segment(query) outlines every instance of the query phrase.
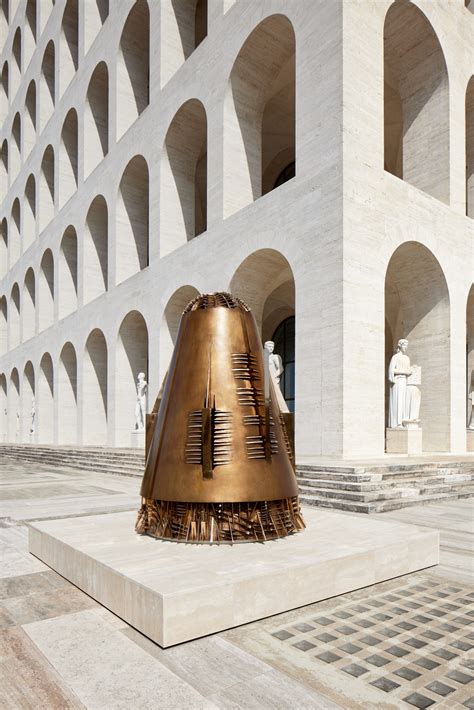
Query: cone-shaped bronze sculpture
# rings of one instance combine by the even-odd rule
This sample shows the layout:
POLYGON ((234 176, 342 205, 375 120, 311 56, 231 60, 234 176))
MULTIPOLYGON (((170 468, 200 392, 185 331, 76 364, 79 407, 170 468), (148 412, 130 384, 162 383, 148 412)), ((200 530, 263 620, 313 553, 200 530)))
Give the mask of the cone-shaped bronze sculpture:
POLYGON ((299 506, 297 484, 291 460, 292 455, 283 417, 278 408, 256 324, 250 310, 242 301, 226 293, 198 296, 189 303, 183 314, 173 355, 158 411, 148 434, 150 443, 141 491, 143 502, 137 521, 136 531, 162 538, 192 542, 228 542, 265 540, 286 535, 304 528, 299 506))

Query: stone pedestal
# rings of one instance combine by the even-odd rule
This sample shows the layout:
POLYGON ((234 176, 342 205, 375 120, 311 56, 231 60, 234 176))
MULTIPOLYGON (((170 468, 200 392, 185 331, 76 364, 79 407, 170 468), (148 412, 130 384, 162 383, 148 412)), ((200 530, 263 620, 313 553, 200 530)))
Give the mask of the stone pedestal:
POLYGON ((155 642, 165 647, 244 624, 403 575, 437 564, 439 560, 439 532, 401 523, 305 507, 303 513, 308 528, 303 532, 270 542, 227 545, 185 544, 154 539, 134 533, 135 511, 34 522, 29 527, 29 551, 63 576, 155 642))
POLYGON ((474 452, 474 429, 468 429, 466 432, 466 448, 467 452, 474 452))
POLYGON ((396 429, 386 428, 386 452, 390 454, 403 454, 416 455, 422 453, 422 428, 404 428, 396 429))
POLYGON ((131 447, 134 448, 145 449, 145 430, 139 430, 131 432, 131 447))

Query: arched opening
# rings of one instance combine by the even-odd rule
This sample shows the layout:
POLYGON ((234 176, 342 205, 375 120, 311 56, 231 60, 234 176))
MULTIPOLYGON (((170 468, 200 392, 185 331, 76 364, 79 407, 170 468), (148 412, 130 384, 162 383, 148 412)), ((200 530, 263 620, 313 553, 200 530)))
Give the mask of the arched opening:
POLYGON ((474 219, 474 76, 472 76, 468 84, 466 92, 465 121, 466 137, 466 204, 466 215, 474 219))
POLYGON ((15 283, 12 288, 10 298, 10 315, 9 324, 10 328, 9 341, 9 349, 10 351, 17 347, 20 343, 20 330, 21 332, 20 324, 21 320, 20 303, 20 291, 17 283, 15 283))
MULTIPOLYGON (((399 339, 408 339, 408 353, 412 366, 417 365, 422 368, 420 417, 423 436, 423 449, 430 452, 450 450, 450 305, 448 289, 443 272, 437 260, 427 248, 416 242, 405 242, 394 252, 388 265, 385 284, 385 319, 391 335, 391 348, 387 347, 385 370, 386 388, 390 386, 387 375, 390 358, 396 352, 399 339)), ((388 426, 388 412, 385 411, 385 421, 388 426)))
POLYGON ((35 283, 35 275, 33 269, 30 267, 27 271, 25 276, 23 290, 22 317, 22 339, 24 343, 26 341, 35 335, 35 306, 36 302, 35 283))
POLYGON ((72 343, 68 342, 63 346, 60 357, 57 386, 58 408, 58 444, 68 444, 77 443, 77 361, 75 349, 72 343))
POLYGON ((466 315, 466 393, 467 409, 466 426, 472 433, 468 439, 468 450, 474 451, 474 285, 472 285, 469 294, 467 302, 466 315), (472 436, 472 442, 469 440, 472 436))
POLYGON ((8 440, 11 442, 20 442, 20 387, 18 371, 15 367, 11 373, 9 386, 8 389, 8 440))
POLYGON ((38 383, 38 395, 36 405, 36 418, 38 437, 37 439, 39 444, 48 444, 53 443, 54 433, 54 375, 52 359, 49 353, 45 353, 42 357, 40 364, 38 383))
POLYGON ((263 249, 255 252, 246 258, 237 269, 231 281, 230 290, 232 294, 239 297, 247 303, 252 311, 260 331, 263 343, 268 340, 273 340, 275 344, 274 352, 281 357, 284 370, 280 379, 280 388, 290 410, 295 412, 295 328, 296 324, 295 283, 291 266, 282 254, 273 249, 263 249))
POLYGON ((164 85, 204 39, 207 35, 208 27, 208 0, 173 0, 169 3, 163 4, 162 23, 162 55, 161 59, 162 71, 162 85, 164 85))
POLYGON ((37 4, 36 0, 28 0, 27 2, 25 15, 26 23, 25 21, 24 40, 24 64, 26 70, 36 48, 37 32, 37 4))
POLYGON ((66 6, 64 10, 61 28, 60 44, 59 83, 60 85, 60 95, 62 95, 74 76, 78 66, 78 9, 77 0, 67 0, 66 6))
POLYGON ((37 114, 36 109, 36 84, 34 80, 32 80, 29 85, 27 92, 25 101, 23 141, 24 151, 25 157, 29 155, 36 142, 36 118, 37 114))
POLYGON ((17 261, 21 255, 21 220, 20 203, 18 198, 16 198, 13 203, 12 207, 9 234, 9 261, 10 269, 17 261))
POLYGON ((206 230, 207 226, 207 121, 205 109, 200 101, 193 99, 185 103, 176 114, 167 132, 161 162, 161 183, 160 244, 162 257, 206 230))
POLYGON ((295 162, 295 35, 290 21, 282 15, 274 15, 265 19, 255 28, 242 47, 232 68, 225 101, 224 142, 224 216, 229 216, 274 188, 279 177, 290 164, 295 162))
POLYGON ((413 4, 405 0, 396 0, 387 12, 384 28, 384 164, 387 171, 444 202, 449 203, 449 89, 447 68, 440 43, 431 25, 424 14, 413 4))
POLYGON ((40 116, 40 130, 43 130, 53 113, 55 104, 55 47, 53 41, 50 41, 45 50, 42 63, 40 79, 40 96, 39 100, 40 116))
POLYGON ((6 139, 2 143, 1 155, 0 168, 0 182, 2 190, 2 194, 6 194, 8 190, 9 181, 8 162, 9 164, 8 155, 8 143, 6 139))
POLYGON ((116 283, 120 283, 132 275, 148 266, 149 193, 149 177, 147 161, 141 156, 135 156, 128 164, 125 169, 120 183, 116 211, 116 241, 117 245, 116 258, 116 283))
POLYGON ((10 179, 12 183, 20 171, 22 158, 21 153, 21 121, 20 114, 16 112, 12 125, 12 131, 10 145, 10 179))
POLYGON ((84 118, 84 176, 87 177, 107 154, 108 150, 109 110, 109 78, 107 65, 102 61, 96 66, 89 83, 86 100, 84 118))
POLYGON ((160 386, 168 370, 176 341, 180 322, 183 311, 190 301, 199 295, 199 291, 190 285, 186 285, 176 290, 170 298, 163 313, 160 329, 159 362, 160 382, 160 386))
POLYGON ((36 235, 36 183, 34 175, 30 174, 25 186, 25 198, 23 202, 23 252, 35 241, 36 235))
POLYGON ((4 218, 1 223, 0 236, 0 278, 3 278, 6 274, 8 270, 8 224, 6 218, 4 218))
POLYGON ((9 95, 9 68, 8 63, 9 62, 5 61, 2 68, 1 81, 1 99, 0 104, 2 111, 2 115, 5 117, 8 111, 9 95))
POLYGON ((18 28, 15 33, 12 48, 11 77, 11 98, 13 99, 20 85, 22 69, 22 41, 20 28, 18 28))
POLYGON ((8 311, 7 300, 5 296, 0 298, 0 354, 2 355, 6 353, 8 349, 8 311))
POLYGON ((8 411, 7 388, 6 376, 2 373, 0 376, 0 440, 4 443, 8 441, 8 411))
POLYGON ((115 401, 115 444, 129 447, 131 443, 131 434, 135 428, 135 410, 137 398, 136 381, 139 373, 143 372, 148 380, 148 330, 143 316, 137 311, 132 311, 123 319, 118 333, 115 378, 115 390, 116 394, 115 401))
POLYGON ((108 416, 107 387, 108 368, 107 363, 107 345, 103 332, 96 328, 90 334, 86 343, 83 365, 83 396, 82 419, 83 443, 87 445, 102 445, 107 443, 107 420, 108 416))
POLYGON ((32 362, 28 361, 25 366, 23 374, 21 389, 21 427, 20 438, 23 443, 33 442, 36 426, 35 375, 34 368, 32 362))
POLYGON ((84 297, 84 303, 91 301, 106 291, 108 286, 108 210, 106 201, 102 195, 98 195, 90 205, 86 218, 83 248, 83 275, 88 285, 83 289, 84 297))
POLYGON ((77 257, 78 249, 76 229, 70 225, 66 230, 61 241, 58 270, 58 317, 62 319, 77 309, 77 257))
POLYGON ((77 189, 78 169, 78 119, 76 109, 71 109, 66 116, 61 133, 61 140, 59 154, 59 180, 58 184, 59 200, 59 206, 61 207, 67 202, 77 189))
POLYGON ((54 322, 54 262, 53 255, 50 249, 46 249, 41 262, 38 289, 38 299, 39 303, 38 314, 38 326, 40 332, 51 326, 54 322))
POLYGON ((93 0, 87 4, 87 12, 84 13, 84 51, 86 54, 108 16, 109 12, 109 0, 93 0))
POLYGON ((44 153, 41 165, 39 183, 39 192, 38 196, 39 204, 39 234, 43 231, 54 217, 55 203, 55 159, 53 147, 49 144, 44 153))
POLYGON ((146 0, 137 0, 133 6, 128 16, 121 35, 117 65, 117 114, 116 118, 117 132, 117 140, 121 137, 149 104, 149 68, 150 64, 149 53, 149 8, 146 0))

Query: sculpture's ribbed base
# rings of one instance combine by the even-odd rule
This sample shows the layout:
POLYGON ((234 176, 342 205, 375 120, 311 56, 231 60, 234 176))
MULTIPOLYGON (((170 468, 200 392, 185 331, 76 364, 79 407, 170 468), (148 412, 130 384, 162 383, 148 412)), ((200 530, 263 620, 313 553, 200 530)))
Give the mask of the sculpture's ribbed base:
POLYGON ((279 500, 244 503, 201 503, 171 502, 156 500, 145 500, 137 515, 136 532, 145 533, 158 538, 186 542, 222 543, 263 541, 283 537, 303 529, 305 525, 301 515, 298 497, 279 500))

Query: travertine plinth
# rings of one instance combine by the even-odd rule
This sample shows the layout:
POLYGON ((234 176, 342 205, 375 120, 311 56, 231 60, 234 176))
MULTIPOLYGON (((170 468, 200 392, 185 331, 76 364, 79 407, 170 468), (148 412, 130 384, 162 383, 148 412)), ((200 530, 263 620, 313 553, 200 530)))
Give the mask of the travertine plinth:
POLYGON ((386 450, 387 454, 402 454, 417 455, 422 453, 422 428, 405 428, 401 429, 393 428, 394 429, 386 428, 386 450))
POLYGON ((135 511, 39 522, 29 526, 29 551, 148 637, 165 647, 272 615, 437 564, 439 556, 439 536, 437 532, 393 522, 380 521, 333 512, 304 508, 307 531, 272 542, 229 546, 190 545, 164 541, 134 533, 135 511))

